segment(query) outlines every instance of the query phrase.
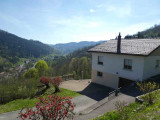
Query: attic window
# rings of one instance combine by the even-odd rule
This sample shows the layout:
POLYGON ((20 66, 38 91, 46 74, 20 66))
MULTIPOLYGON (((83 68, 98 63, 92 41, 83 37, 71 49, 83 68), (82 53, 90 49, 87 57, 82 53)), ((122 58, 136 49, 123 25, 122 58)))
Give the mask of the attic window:
POLYGON ((103 56, 98 56, 98 64, 103 65, 103 56))
POLYGON ((130 59, 124 59, 124 69, 132 70, 132 60, 130 59))

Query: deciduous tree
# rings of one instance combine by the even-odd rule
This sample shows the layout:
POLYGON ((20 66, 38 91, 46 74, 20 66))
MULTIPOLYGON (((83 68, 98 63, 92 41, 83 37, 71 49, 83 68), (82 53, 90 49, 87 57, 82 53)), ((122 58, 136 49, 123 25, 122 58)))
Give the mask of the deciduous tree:
POLYGON ((24 73, 24 77, 27 78, 37 78, 38 76, 38 70, 34 68, 32 68, 30 69, 24 73))
POLYGON ((38 71, 40 77, 41 76, 45 75, 45 71, 49 68, 48 67, 47 63, 43 60, 39 60, 36 64, 35 67, 38 71))

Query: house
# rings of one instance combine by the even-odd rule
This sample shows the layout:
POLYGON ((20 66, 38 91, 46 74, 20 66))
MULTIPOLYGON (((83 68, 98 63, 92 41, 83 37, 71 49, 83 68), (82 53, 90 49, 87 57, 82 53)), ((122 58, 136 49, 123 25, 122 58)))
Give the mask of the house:
POLYGON ((119 33, 118 40, 110 40, 92 48, 87 52, 92 52, 92 82, 107 86, 112 88, 117 89, 120 87, 123 87, 128 84, 135 81, 142 81, 147 79, 158 74, 160 74, 160 39, 127 39, 129 40, 122 39, 121 41, 121 37, 119 33))

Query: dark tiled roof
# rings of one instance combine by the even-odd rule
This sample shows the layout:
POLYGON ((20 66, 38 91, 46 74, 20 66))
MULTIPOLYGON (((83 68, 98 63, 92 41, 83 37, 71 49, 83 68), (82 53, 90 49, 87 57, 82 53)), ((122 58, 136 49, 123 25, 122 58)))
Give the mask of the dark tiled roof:
MULTIPOLYGON (((122 38, 121 43, 121 53, 119 54, 123 54, 138 55, 144 55, 144 56, 148 55, 153 51, 160 46, 160 39, 139 39, 123 40, 122 38)), ((110 53, 117 54, 117 40, 110 40, 108 41, 103 43, 90 49, 89 52, 95 52, 106 53, 110 53)))

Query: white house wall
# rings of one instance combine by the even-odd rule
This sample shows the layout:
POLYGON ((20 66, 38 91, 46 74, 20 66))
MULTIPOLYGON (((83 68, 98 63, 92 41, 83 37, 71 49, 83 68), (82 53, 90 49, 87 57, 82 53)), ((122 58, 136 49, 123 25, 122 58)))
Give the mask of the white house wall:
POLYGON ((103 72, 103 76, 101 77, 97 76, 97 70, 93 70, 92 68, 92 79, 93 77, 92 82, 106 86, 111 87, 115 89, 118 89, 118 85, 119 79, 117 75, 115 75, 103 72))
POLYGON ((145 57, 144 66, 144 71, 143 78, 144 80, 150 77, 155 76, 155 75, 160 74, 160 67, 156 67, 156 60, 160 60, 160 56, 147 56, 149 57, 145 57))
MULTIPOLYGON (((143 77, 144 60, 144 58, 143 56, 139 56, 123 55, 112 54, 100 53, 92 53, 92 70, 96 70, 102 72, 114 75, 116 75, 116 76, 125 78, 137 81, 137 80, 142 81, 143 77), (125 70, 124 67, 124 59, 132 59, 132 70, 125 70), (103 56, 103 65, 99 65, 97 62, 98 60, 98 56, 103 56)), ((92 75, 92 79, 96 80, 98 76, 96 78, 95 74, 93 77, 92 75)))

